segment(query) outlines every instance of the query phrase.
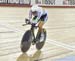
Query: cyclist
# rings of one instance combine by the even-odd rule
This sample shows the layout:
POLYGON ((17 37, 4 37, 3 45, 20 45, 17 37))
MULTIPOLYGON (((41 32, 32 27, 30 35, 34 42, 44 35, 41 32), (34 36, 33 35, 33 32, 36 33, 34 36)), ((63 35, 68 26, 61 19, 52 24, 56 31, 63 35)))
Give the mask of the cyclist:
MULTIPOLYGON (((37 26, 38 24, 39 32, 41 32, 43 31, 43 28, 42 30, 43 26, 48 19, 48 15, 46 10, 45 10, 41 7, 40 7, 37 5, 33 5, 30 9, 29 14, 29 18, 31 23, 35 23, 37 26)), ((43 33, 41 33, 41 34, 42 34, 43 33)))

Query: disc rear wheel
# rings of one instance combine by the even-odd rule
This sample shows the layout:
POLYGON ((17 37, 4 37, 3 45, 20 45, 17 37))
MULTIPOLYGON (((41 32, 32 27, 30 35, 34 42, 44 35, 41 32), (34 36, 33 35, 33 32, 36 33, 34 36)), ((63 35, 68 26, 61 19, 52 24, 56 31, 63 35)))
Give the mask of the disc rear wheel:
POLYGON ((36 38, 36 39, 38 42, 37 41, 36 46, 37 50, 39 50, 44 46, 46 39, 46 30, 44 28, 42 34, 43 32, 43 39, 41 36, 41 33, 38 32, 37 34, 38 34, 36 38), (42 40, 40 39, 42 38, 42 40))

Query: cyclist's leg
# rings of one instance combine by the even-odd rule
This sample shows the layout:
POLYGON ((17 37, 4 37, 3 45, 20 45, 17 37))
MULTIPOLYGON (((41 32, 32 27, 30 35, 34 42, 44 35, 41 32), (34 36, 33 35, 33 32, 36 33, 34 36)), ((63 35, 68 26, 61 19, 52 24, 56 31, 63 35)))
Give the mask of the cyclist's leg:
POLYGON ((38 25, 39 29, 39 32, 42 32, 43 30, 44 21, 42 21, 40 20, 38 25))
POLYGON ((43 30, 43 26, 46 22, 48 18, 48 17, 49 16, 45 15, 41 17, 39 21, 38 28, 39 26, 39 31, 42 32, 43 30))

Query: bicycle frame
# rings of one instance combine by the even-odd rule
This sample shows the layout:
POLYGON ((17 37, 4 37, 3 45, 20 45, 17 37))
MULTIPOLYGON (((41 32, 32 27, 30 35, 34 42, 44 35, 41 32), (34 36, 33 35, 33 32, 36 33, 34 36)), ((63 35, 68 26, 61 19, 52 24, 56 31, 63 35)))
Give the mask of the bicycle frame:
POLYGON ((35 27, 37 30, 38 26, 34 26, 37 24, 33 24, 29 23, 30 24, 25 23, 27 24, 23 24, 23 26, 30 25, 31 25, 31 29, 30 29, 33 35, 34 39, 36 39, 36 37, 34 31, 35 27))
MULTIPOLYGON (((33 35, 35 41, 36 38, 35 33, 35 29, 37 29, 39 27, 32 24, 31 27, 31 29, 30 29, 33 35)), ((37 35, 37 34, 36 33, 36 35, 37 35)))

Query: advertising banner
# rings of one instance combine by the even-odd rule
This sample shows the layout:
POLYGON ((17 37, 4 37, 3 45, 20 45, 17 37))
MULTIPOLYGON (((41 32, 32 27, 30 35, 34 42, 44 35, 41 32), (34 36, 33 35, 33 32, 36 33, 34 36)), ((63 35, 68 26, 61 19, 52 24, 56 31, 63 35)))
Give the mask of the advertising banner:
POLYGON ((47 5, 56 6, 60 6, 69 5, 67 6, 71 5, 69 6, 74 5, 75 5, 75 0, 37 0, 36 3, 39 4, 47 5))
POLYGON ((18 4, 30 4, 31 0, 0 0, 0 3, 3 3, 10 4, 8 3, 15 4, 13 3, 18 4))

